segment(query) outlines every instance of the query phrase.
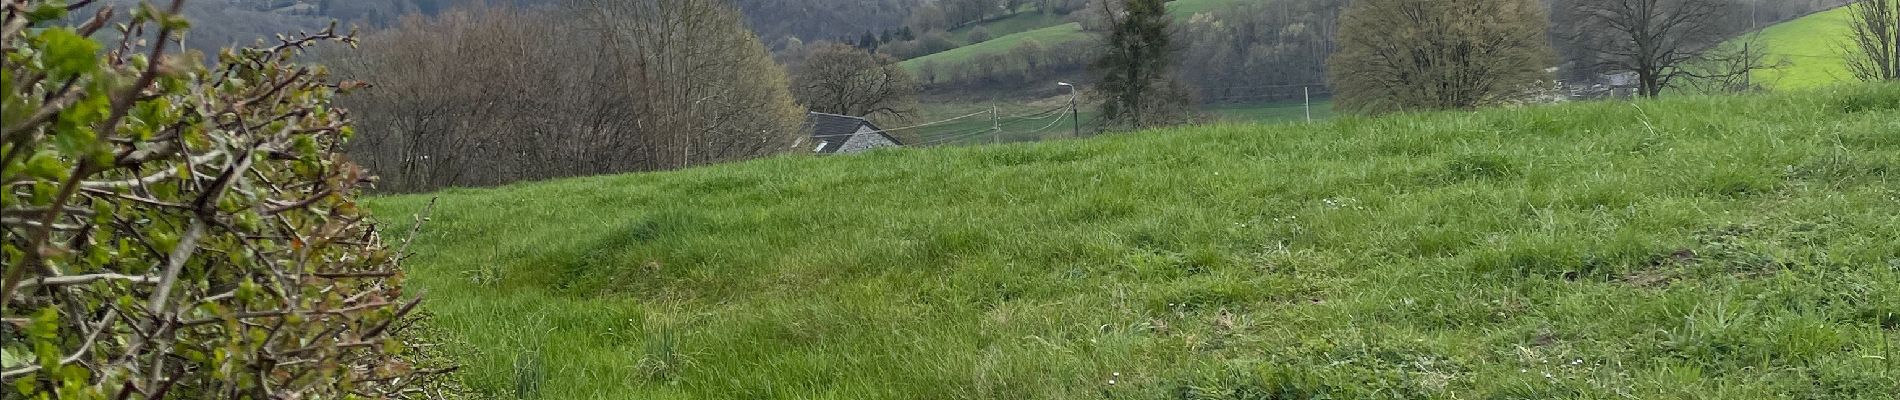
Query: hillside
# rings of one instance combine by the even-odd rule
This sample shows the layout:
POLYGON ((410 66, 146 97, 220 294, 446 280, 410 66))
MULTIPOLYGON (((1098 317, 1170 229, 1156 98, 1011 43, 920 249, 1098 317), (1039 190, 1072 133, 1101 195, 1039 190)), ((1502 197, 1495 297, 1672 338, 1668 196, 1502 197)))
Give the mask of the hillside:
MULTIPOLYGON (((1088 35, 1079 24, 1072 22, 1062 22, 1056 25, 1023 31, 1024 20, 1057 23, 1060 19, 1032 18, 1027 16, 1020 18, 1006 18, 991 23, 999 25, 996 29, 984 28, 997 36, 989 40, 970 44, 945 51, 903 61, 902 65, 914 72, 925 62, 933 62, 943 65, 962 64, 981 54, 1002 54, 1025 41, 1034 40, 1048 46, 1055 46, 1089 39, 1088 35)), ((1196 13, 1213 11, 1221 7, 1257 0, 1176 0, 1166 4, 1170 13, 1178 19, 1184 19, 1196 13)), ((964 37, 962 33, 975 27, 959 29, 959 38, 964 37)))
POLYGON ((949 36, 961 43, 968 43, 972 41, 970 33, 980 29, 993 37, 1002 36, 1059 25, 1066 24, 1065 16, 1045 13, 1033 10, 1019 12, 1009 16, 981 22, 967 26, 949 30, 949 36))
POLYGON ((492 395, 538 399, 795 398, 871 399, 1030 398, 1789 398, 1886 399, 1900 389, 1900 137, 1900 86, 1737 97, 1699 97, 1335 120, 1315 125, 1219 125, 1030 144, 888 151, 828 158, 786 157, 670 172, 606 176, 373 199, 370 207, 386 221, 404 221, 436 195, 437 208, 405 265, 461 362, 469 384, 492 395))
POLYGON ((1777 89, 1797 89, 1828 85, 1855 80, 1846 65, 1845 46, 1850 35, 1850 14, 1846 8, 1842 7, 1771 26, 1762 30, 1759 39, 1769 53, 1769 61, 1782 63, 1784 67, 1780 69, 1758 72, 1753 79, 1767 87, 1777 89))

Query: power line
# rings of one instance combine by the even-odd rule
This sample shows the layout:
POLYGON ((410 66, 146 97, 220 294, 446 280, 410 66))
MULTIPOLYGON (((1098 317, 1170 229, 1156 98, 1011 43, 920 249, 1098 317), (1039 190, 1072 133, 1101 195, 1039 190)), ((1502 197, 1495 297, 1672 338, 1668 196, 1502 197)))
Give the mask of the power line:
POLYGON ((1035 116, 1026 116, 1010 118, 1006 118, 1001 121, 1001 125, 1017 124, 1027 122, 1033 122, 1045 120, 1052 118, 1058 118, 1066 114, 1067 106, 1063 107, 1044 111, 1037 114, 1030 114, 1035 116))
MULTIPOLYGON (((1045 120, 1052 117, 1061 112, 1067 110, 1067 106, 1062 106, 1044 110, 1028 112, 1005 117, 1000 117, 995 120, 998 125, 1005 125, 1016 124, 1028 121, 1034 121, 1045 120)), ((980 130, 988 130, 992 127, 985 127, 980 130)), ((983 113, 988 113, 988 111, 984 111, 983 113)))
MULTIPOLYGON (((963 119, 979 115, 988 113, 987 110, 952 118, 921 124, 897 128, 874 130, 875 133, 886 133, 895 131, 913 129, 938 125, 949 122, 963 119)), ((858 133, 854 133, 848 134, 813 135, 814 138, 848 136, 854 136, 858 133)))
POLYGON ((1041 128, 1025 132, 1023 133, 1035 133, 1050 129, 1058 124, 1063 121, 1067 119, 1068 114, 1058 114, 1057 118, 1053 121, 1041 128))
MULTIPOLYGON (((1056 118, 1049 125, 1029 132, 1037 132, 1048 129, 1064 119, 1069 106, 1064 105, 1043 110, 1034 111, 1003 117, 995 117, 991 126, 936 134, 931 138, 915 144, 913 146, 923 146, 940 144, 977 137, 985 134, 1002 133, 1001 127, 1005 125, 1056 118)), ((896 128, 875 130, 870 132, 885 133, 939 126, 985 114, 992 114, 992 110, 984 110, 946 119, 896 128)), ((858 132, 843 134, 812 135, 813 138, 842 137, 856 136, 858 132)))
POLYGON ((980 129, 944 135, 940 135, 933 139, 923 142, 918 143, 919 146, 941 144, 953 141, 977 137, 990 133, 992 130, 986 127, 980 129))
POLYGON ((987 113, 986 111, 980 111, 973 113, 961 116, 943 120, 927 123, 903 127, 898 128, 886 129, 877 132, 888 132, 902 130, 912 129, 942 124, 947 122, 959 120, 987 113))
POLYGON ((1233 86, 1223 87, 1219 87, 1215 89, 1226 89, 1230 90, 1235 89, 1251 89, 1274 88, 1297 88, 1317 86, 1326 86, 1322 83, 1310 83, 1306 84, 1290 84, 1268 85, 1233 86))
MULTIPOLYGON (((960 140, 979 137, 986 133, 992 133, 988 129, 970 131, 955 135, 947 135, 931 141, 918 144, 923 145, 943 144, 960 140)), ((1031 134, 1046 131, 1056 126, 1065 121, 1069 118, 1069 114, 1065 113, 1053 114, 1054 119, 1041 127, 1035 129, 1015 132, 1022 134, 1031 134)), ((1068 107, 1064 106, 1050 111, 1058 112, 1062 111, 1066 111, 1068 107)), ((1008 132, 1007 130, 998 130, 993 133, 1000 134, 1008 132)), ((1030 119, 1014 121, 1018 123, 1030 121, 1035 121, 1030 119)))
MULTIPOLYGON (((1049 109, 1030 113, 1021 114, 1011 117, 1005 117, 1002 119, 1019 118, 1025 118, 1034 115, 1042 115, 1064 110, 1068 109, 1068 106, 1064 105, 1049 109)), ((1046 118, 1046 116, 1041 117, 1031 118, 1029 119, 1037 119, 1046 118)))
POLYGON ((1836 59, 1843 58, 1840 56, 1826 56, 1818 55, 1796 54, 1774 54, 1773 56, 1800 57, 1803 58, 1836 59))

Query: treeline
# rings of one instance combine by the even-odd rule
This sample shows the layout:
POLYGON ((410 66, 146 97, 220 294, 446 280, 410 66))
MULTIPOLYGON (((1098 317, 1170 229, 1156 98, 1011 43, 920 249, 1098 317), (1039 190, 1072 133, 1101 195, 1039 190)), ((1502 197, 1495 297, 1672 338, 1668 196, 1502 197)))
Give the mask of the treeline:
POLYGON ((778 48, 794 41, 811 42, 836 38, 856 38, 865 33, 893 32, 904 25, 917 9, 930 4, 930 0, 728 0, 744 13, 748 25, 771 47, 778 48))
MULTIPOLYGON (((1299 87, 1321 84, 1327 75, 1327 60, 1335 51, 1340 14, 1349 0, 1266 0, 1238 4, 1223 9, 1198 14, 1174 26, 1172 53, 1179 62, 1178 79, 1192 87, 1203 102, 1250 101, 1297 98, 1301 93, 1299 87)), ((966 62, 951 64, 927 63, 918 67, 921 81, 936 90, 985 91, 1075 74, 1099 53, 1099 43, 1031 43, 1020 44, 1006 53, 978 55, 966 62)), ((908 26, 917 33, 915 40, 884 43, 876 49, 902 59, 937 53, 960 45, 942 30, 1021 12, 1048 12, 1066 16, 1092 35, 1101 33, 1105 6, 1118 7, 1120 2, 1056 1, 1047 8, 1028 1, 1014 9, 1000 0, 959 0, 919 8, 908 26), (990 10, 990 14, 967 10, 990 10)), ((1539 0, 1550 26, 1548 38, 1556 54, 1561 78, 1579 81, 1599 79, 1610 72, 1597 52, 1589 50, 1593 39, 1584 33, 1603 29, 1576 12, 1579 0, 1539 0)), ((1710 20, 1698 47, 1711 46, 1751 30, 1848 3, 1851 0, 1705 0, 1720 3, 1721 15, 1710 20)), ((1639 0, 1666 7, 1681 1, 1639 0)))
MULTIPOLYGON (((1190 122, 1196 118, 1182 111, 1197 96, 1200 103, 1242 99, 1256 102, 1305 93, 1274 89, 1320 86, 1342 111, 1374 114, 1564 101, 1572 90, 1597 90, 1598 84, 1581 89, 1557 79, 1559 69, 1583 83, 1607 82, 1650 98, 1671 90, 1722 91, 1754 90, 1753 72, 1774 67, 1757 43, 1741 33, 1843 2, 1815 0, 1796 4, 1749 0, 1285 0, 1238 6, 1217 14, 1196 14, 1182 24, 1166 14, 1161 0, 1124 0, 1120 9, 1093 10, 1098 22, 1081 24, 1105 52, 1088 67, 1101 99, 1100 118, 1104 129, 1142 128, 1190 122)), ((1856 75, 1869 80, 1883 78, 1892 69, 1891 43, 1900 42, 1886 27, 1900 25, 1899 13, 1883 1, 1863 1, 1855 10, 1854 41, 1868 55, 1854 60, 1856 75)))
POLYGON ((1008 16, 1023 12, 1032 12, 1057 15, 1067 15, 1084 8, 1096 1, 1086 0, 939 0, 920 5, 906 20, 906 25, 912 29, 921 32, 945 31, 964 27, 976 23, 995 18, 1008 16))
POLYGON ((327 60, 343 78, 370 81, 375 87, 342 100, 364 134, 347 149, 350 155, 382 178, 379 189, 414 191, 453 186, 479 186, 567 176, 675 168, 756 157, 786 150, 800 134, 804 111, 791 99, 785 74, 755 37, 743 27, 738 11, 715 0, 585 0, 539 9, 501 8, 447 12, 435 17, 410 16, 393 28, 364 37, 360 49, 331 51, 327 60))
MULTIPOLYGON (((1656 97, 1674 91, 1720 92, 1758 90, 1751 78, 1756 71, 1777 67, 1749 35, 1738 35, 1764 24, 1762 15, 1789 18, 1837 3, 1821 1, 1790 5, 1748 0, 1451 0, 1424 2, 1408 0, 1355 0, 1341 15, 1338 51, 1330 58, 1329 82, 1337 91, 1335 106, 1348 112, 1377 113, 1479 108, 1490 106, 1561 101, 1573 90, 1596 90, 1557 86, 1556 70, 1564 70, 1572 78, 1600 84, 1605 82, 1643 97, 1656 97)), ((1840 40, 1868 37, 1863 32, 1840 40)))
POLYGON ((1334 51, 1339 16, 1344 2, 1337 0, 1277 0, 1269 2, 1241 5, 1220 13, 1195 15, 1184 25, 1180 34, 1183 48, 1179 55, 1183 81, 1197 89, 1203 103, 1297 99, 1304 93, 1299 88, 1318 85, 1326 80, 1326 58, 1334 51))

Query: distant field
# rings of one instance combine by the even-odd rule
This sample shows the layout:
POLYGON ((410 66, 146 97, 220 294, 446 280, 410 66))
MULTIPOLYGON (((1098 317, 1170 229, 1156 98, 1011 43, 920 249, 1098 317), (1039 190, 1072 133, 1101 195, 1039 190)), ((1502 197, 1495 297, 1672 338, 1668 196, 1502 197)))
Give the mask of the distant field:
POLYGON ((1218 11, 1228 6, 1252 2, 1264 3, 1270 0, 1175 0, 1167 4, 1170 13, 1174 15, 1179 19, 1184 19, 1196 13, 1218 11))
MULTIPOLYGON (((998 134, 984 132, 993 126, 987 115, 940 125, 894 133, 911 143, 936 144, 973 144, 1023 142, 1072 137, 1075 128, 1069 121, 1054 123, 1053 118, 1031 119, 1005 119, 998 134)), ((1204 107, 1201 111, 1216 122, 1255 123, 1305 122, 1306 114, 1304 104, 1296 102, 1277 103, 1225 104, 1204 107)), ((935 121, 988 110, 991 105, 996 105, 1004 116, 1061 106, 1059 102, 1042 101, 1034 105, 1002 102, 994 103, 947 103, 930 104, 921 111, 916 121, 935 121)), ((1313 103, 1312 116, 1316 121, 1333 118, 1331 100, 1318 100, 1313 103)), ((1080 114, 1082 131, 1091 131, 1098 114, 1091 109, 1084 109, 1080 114)), ((897 128, 905 125, 899 124, 885 128, 897 128)))
POLYGON ((1849 86, 1814 91, 1731 97, 1682 96, 1662 99, 1335 119, 1315 124, 1219 124, 1027 144, 888 150, 848 156, 790 156, 665 172, 592 177, 369 199, 365 204, 384 220, 402 221, 438 196, 435 212, 403 265, 464 381, 486 399, 1803 399, 1891 400, 1900 387, 1900 141, 1900 86, 1849 86))
MULTIPOLYGON (((1045 47, 1087 40, 1089 36, 1077 23, 1063 23, 1058 25, 1003 35, 1010 28, 999 28, 990 31, 995 37, 991 40, 904 61, 902 65, 914 72, 926 61, 933 61, 941 65, 955 65, 967 62, 979 54, 1001 54, 1028 40, 1036 40, 1045 47)), ((1178 0, 1166 4, 1170 13, 1178 20, 1184 20, 1195 13, 1215 10, 1230 5, 1261 0, 1178 0)), ((1049 22, 1049 20, 1034 20, 1025 17, 1019 22, 1012 18, 1003 20, 1015 25, 1004 25, 1014 27, 1026 26, 1036 21, 1049 22)), ((957 33, 961 39, 965 33, 957 33)), ((1033 18, 1049 18, 1040 16, 1033 18)))
POLYGON ((993 38, 1005 36, 1012 34, 1064 24, 1064 16, 1031 11, 1029 12, 1022 12, 1003 18, 952 30, 948 32, 951 37, 958 41, 965 43, 970 43, 969 33, 981 26, 993 38))
MULTIPOLYGON (((1290 122, 1303 122, 1307 116, 1306 106, 1300 102, 1280 102, 1276 103, 1248 104, 1233 104, 1209 106, 1203 109, 1219 120, 1233 122, 1260 122, 1267 123, 1290 122)), ((1334 116, 1332 108, 1332 100, 1315 99, 1311 108, 1311 117, 1316 121, 1330 119, 1334 116)))
POLYGON ((1003 54, 1021 43, 1032 40, 1036 41, 1047 47, 1088 40, 1089 36, 1082 30, 1079 24, 1071 22, 1052 27, 1038 29, 996 37, 990 40, 900 62, 901 65, 915 73, 926 62, 934 62, 942 66, 956 65, 967 62, 978 55, 987 54, 1003 54))
POLYGON ((1847 9, 1839 8, 1775 25, 1761 30, 1761 41, 1766 47, 1771 61, 1786 62, 1786 68, 1756 73, 1754 80, 1771 89, 1799 89, 1840 83, 1854 80, 1846 65, 1844 51, 1849 35, 1849 14, 1847 9))

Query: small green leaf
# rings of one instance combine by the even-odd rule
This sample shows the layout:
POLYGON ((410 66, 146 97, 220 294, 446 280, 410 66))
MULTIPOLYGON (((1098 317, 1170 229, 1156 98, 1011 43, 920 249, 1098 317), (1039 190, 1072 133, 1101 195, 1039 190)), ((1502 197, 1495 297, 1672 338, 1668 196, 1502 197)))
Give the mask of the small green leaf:
POLYGON ((38 38, 44 53, 44 62, 50 76, 59 79, 71 78, 93 69, 98 63, 101 46, 96 42, 75 32, 66 26, 44 30, 38 38))
POLYGON ((24 172, 30 176, 46 180, 64 180, 68 171, 68 164, 59 158, 57 151, 42 151, 33 155, 27 162, 27 167, 24 172))
POLYGON ((59 1, 49 1, 40 5, 31 11, 27 13, 28 23, 33 24, 45 21, 55 20, 65 17, 67 13, 66 9, 67 5, 65 1, 59 1))
POLYGON ((168 15, 162 18, 161 24, 162 28, 178 31, 189 29, 190 23, 187 18, 182 15, 168 15))
POLYGON ((33 363, 33 358, 26 354, 17 353, 11 348, 0 349, 0 367, 9 370, 13 369, 33 363))

